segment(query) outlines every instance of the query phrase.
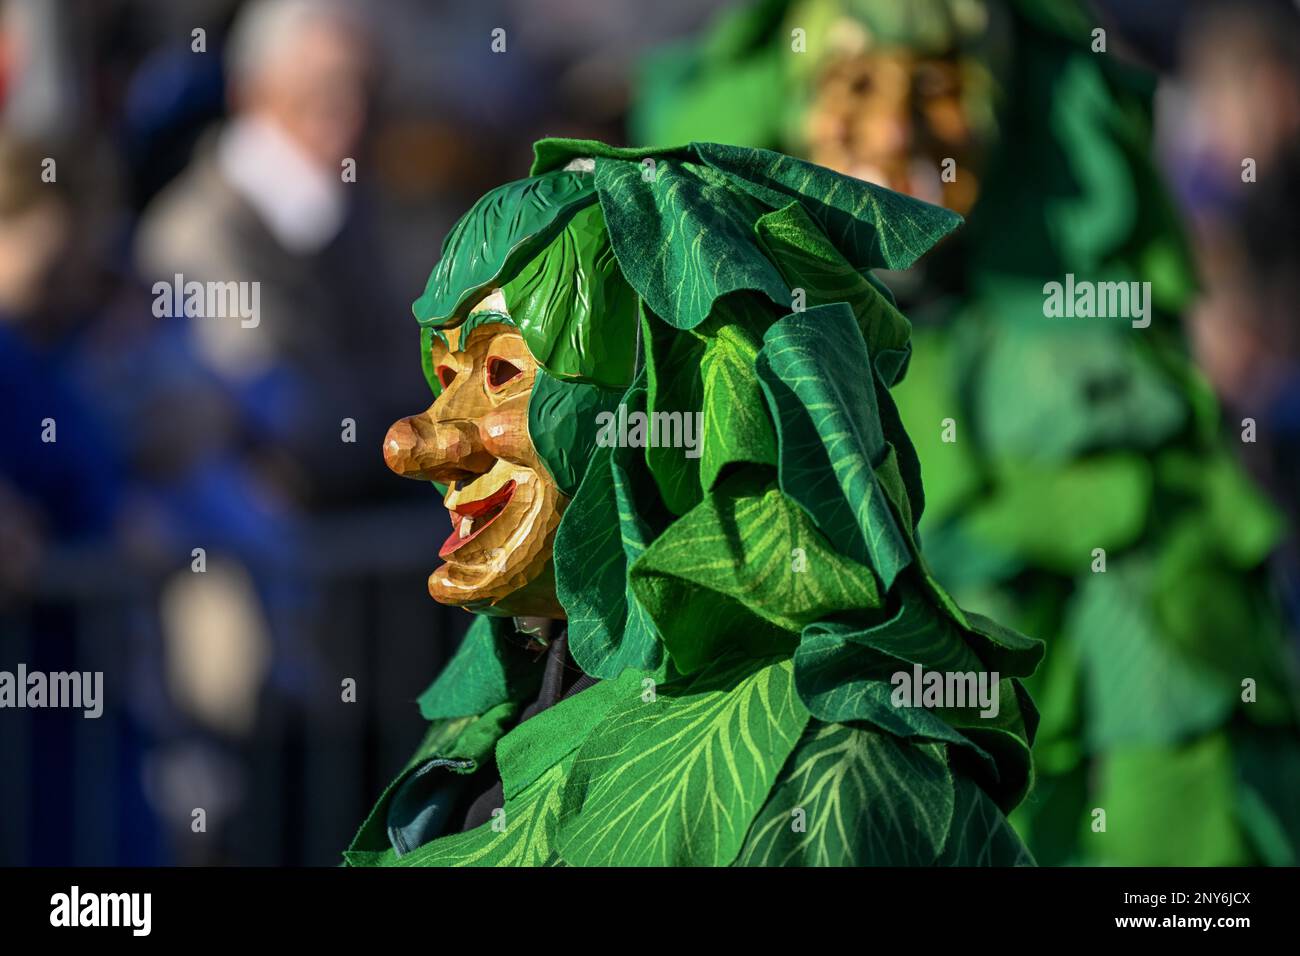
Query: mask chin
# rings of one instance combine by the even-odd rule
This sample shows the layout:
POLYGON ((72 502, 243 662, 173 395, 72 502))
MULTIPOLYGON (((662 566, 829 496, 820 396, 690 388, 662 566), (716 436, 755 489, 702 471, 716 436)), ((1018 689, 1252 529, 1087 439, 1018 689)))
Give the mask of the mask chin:
POLYGON ((533 469, 517 469, 510 476, 515 485, 508 503, 476 537, 461 548, 444 554, 446 561, 429 576, 429 593, 437 601, 494 616, 540 616, 563 619, 565 613, 556 598, 552 554, 555 535, 568 499, 547 476, 533 469))
POLYGON ((442 603, 453 604, 471 612, 493 617, 505 617, 550 620, 566 620, 567 614, 556 598, 553 565, 548 559, 540 573, 526 584, 499 598, 479 597, 461 601, 448 601, 442 595, 442 583, 437 581, 439 574, 446 568, 440 568, 430 576, 429 587, 431 595, 442 603))

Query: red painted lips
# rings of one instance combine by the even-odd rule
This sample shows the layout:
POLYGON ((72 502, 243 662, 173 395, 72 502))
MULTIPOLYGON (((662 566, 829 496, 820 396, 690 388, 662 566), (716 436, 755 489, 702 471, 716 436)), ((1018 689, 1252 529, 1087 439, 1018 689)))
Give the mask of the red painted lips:
POLYGON ((452 526, 452 532, 439 550, 439 557, 445 557, 472 541, 500 515, 512 497, 515 490, 516 483, 512 479, 491 495, 478 501, 458 504, 455 510, 449 510, 452 526))

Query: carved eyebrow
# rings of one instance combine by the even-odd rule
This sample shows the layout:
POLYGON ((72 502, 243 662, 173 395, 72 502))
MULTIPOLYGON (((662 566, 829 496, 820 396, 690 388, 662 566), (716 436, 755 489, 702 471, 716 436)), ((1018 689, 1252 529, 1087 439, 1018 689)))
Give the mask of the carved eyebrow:
MULTIPOLYGON (((492 310, 483 310, 469 313, 471 314, 457 327, 460 331, 455 352, 464 352, 475 330, 480 326, 492 324, 505 324, 517 330, 516 322, 508 313, 492 310)), ((450 351, 450 345, 445 335, 440 336, 450 351)))

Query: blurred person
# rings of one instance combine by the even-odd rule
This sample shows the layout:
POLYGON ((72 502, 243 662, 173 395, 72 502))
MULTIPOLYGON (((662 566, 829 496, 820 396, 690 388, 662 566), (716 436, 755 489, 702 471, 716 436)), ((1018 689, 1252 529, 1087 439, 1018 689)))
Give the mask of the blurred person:
POLYGON ((1292 370, 1300 341, 1294 321, 1287 321, 1295 290, 1294 272, 1300 248, 1300 235, 1294 223, 1294 170, 1300 157, 1300 15, 1276 2, 1211 6, 1191 21, 1186 37, 1179 99, 1166 130, 1168 160, 1191 223, 1205 286, 1205 300, 1192 318, 1198 358, 1221 395, 1243 409, 1263 405, 1292 370))
POLYGON ((61 140, 77 134, 86 118, 87 97, 74 40, 77 0, 5 0, 0 6, 0 30, 4 51, 0 56, 0 71, 5 60, 12 59, 15 68, 11 76, 0 81, 0 91, 4 104, 4 122, 8 130, 29 140, 61 140))
POLYGON ((255 0, 239 14, 227 45, 228 89, 232 118, 201 145, 192 164, 146 209, 135 244, 140 271, 148 283, 248 283, 260 313, 249 322, 234 316, 189 318, 204 361, 236 390, 281 488, 311 507, 335 506, 364 498, 377 471, 341 437, 350 418, 359 444, 381 434, 395 386, 390 363, 401 336, 399 312, 389 301, 382 260, 348 169, 357 163, 373 87, 374 54, 363 18, 355 6, 324 0, 255 0))
POLYGON ((7 485, 0 508, 10 519, 0 523, 24 545, 0 560, 11 561, 21 554, 35 555, 38 528, 60 539, 73 540, 106 534, 111 526, 119 492, 118 452, 93 403, 70 370, 71 341, 79 331, 57 307, 54 294, 60 275, 57 267, 68 256, 74 229, 72 214, 60 183, 44 181, 45 153, 6 134, 0 137, 0 398, 6 411, 0 418, 0 448, 5 449, 0 479, 7 485), (85 482, 83 462, 94 461, 99 479, 85 482))
POLYGON ((740 145, 771 145, 969 212, 969 222, 944 243, 899 293, 925 302, 898 397, 898 415, 915 441, 927 493, 920 528, 931 565, 960 603, 1047 641, 1047 656, 1029 687, 1043 714, 1034 747, 1037 782, 1012 819, 1041 863, 1183 865, 1299 862, 1300 694, 1267 564, 1284 531, 1278 516, 1244 474, 1225 435, 1211 391, 1190 362, 1179 318, 1192 304, 1196 283, 1183 233, 1150 158, 1152 78, 1098 47, 1098 24, 1083 4, 1032 0, 770 0, 736 11, 701 43, 667 52, 646 66, 644 98, 633 116, 637 139, 648 144, 720 137, 719 126, 740 145), (1076 274, 1087 286, 1136 283, 1143 314, 1065 318, 1048 310, 1050 283, 1072 283, 1076 274))
POLYGON ((1300 523, 1300 328, 1293 314, 1300 291, 1300 236, 1294 211, 1300 202, 1294 170, 1300 167, 1300 13, 1287 4, 1257 0, 1249 3, 1211 4, 1197 10, 1184 37, 1180 76, 1167 97, 1163 133, 1165 159, 1192 225, 1195 250, 1203 281, 1203 294, 1188 315, 1194 353, 1236 423, 1252 418, 1257 427, 1257 440, 1242 446, 1247 466, 1291 517, 1292 534, 1279 564, 1288 587, 1293 621, 1300 622, 1300 550, 1294 530, 1300 523))

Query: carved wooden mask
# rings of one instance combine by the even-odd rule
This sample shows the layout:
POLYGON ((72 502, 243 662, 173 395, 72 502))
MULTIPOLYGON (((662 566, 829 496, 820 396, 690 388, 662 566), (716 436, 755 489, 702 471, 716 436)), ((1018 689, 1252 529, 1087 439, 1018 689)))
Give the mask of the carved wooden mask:
POLYGON ((819 78, 805 127, 811 161, 966 214, 978 196, 978 144, 963 99, 965 94, 962 64, 954 57, 919 56, 904 48, 871 50, 832 59, 819 78), (954 161, 961 174, 945 179, 942 173, 944 160, 954 161))
MULTIPOLYGON (((428 578, 429 593, 440 602, 495 615, 565 617, 555 595, 552 555, 554 536, 568 498, 562 494, 540 460, 528 432, 528 406, 538 366, 517 329, 507 322, 475 322, 465 337, 461 327, 446 329, 446 343, 434 338, 432 362, 443 391, 427 410, 394 423, 383 442, 386 464, 399 475, 446 484, 445 504, 451 516, 452 532, 438 553, 444 562, 428 578)), ((469 313, 509 313, 499 289, 481 300, 469 313)))

